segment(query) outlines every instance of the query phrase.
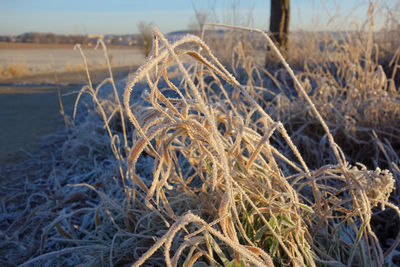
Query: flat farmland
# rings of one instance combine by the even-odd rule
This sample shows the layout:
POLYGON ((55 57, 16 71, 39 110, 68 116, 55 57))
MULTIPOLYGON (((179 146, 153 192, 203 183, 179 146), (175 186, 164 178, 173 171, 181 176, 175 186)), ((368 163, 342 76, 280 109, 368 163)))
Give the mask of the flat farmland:
MULTIPOLYGON (((78 50, 74 50, 74 46, 66 44, 38 44, 8 43, 0 42, 0 65, 3 75, 3 79, 12 76, 20 76, 57 71, 72 71, 84 68, 82 57, 78 50)), ((144 59, 143 53, 139 48, 119 46, 109 46, 108 53, 112 67, 131 66, 135 66, 142 63, 144 59)), ((89 67, 98 69, 106 67, 106 62, 103 50, 99 47, 96 51, 93 46, 89 47, 82 47, 87 60, 89 67)))

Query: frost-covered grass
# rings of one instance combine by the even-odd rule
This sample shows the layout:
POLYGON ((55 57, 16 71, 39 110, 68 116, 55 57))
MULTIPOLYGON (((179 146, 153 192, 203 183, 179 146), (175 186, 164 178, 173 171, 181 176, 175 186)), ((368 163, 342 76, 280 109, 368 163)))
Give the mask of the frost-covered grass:
MULTIPOLYGON (((348 44, 327 44, 317 62, 305 62, 301 71, 289 67, 267 35, 257 30, 279 61, 271 70, 260 67, 245 52, 251 50, 251 43, 233 42, 221 52, 232 51, 231 64, 219 61, 219 50, 211 50, 204 40, 190 35, 170 43, 156 28, 153 33, 153 49, 145 63, 125 83, 113 81, 112 71, 103 84, 93 87, 88 71, 88 84, 81 89, 74 113, 67 118, 67 130, 49 136, 40 154, 10 171, 15 175, 12 182, 2 184, 0 228, 1 265, 45 266, 86 264, 94 266, 123 266, 127 265, 172 266, 214 265, 219 266, 267 266, 288 264, 295 266, 379 266, 394 264, 400 235, 387 237, 388 226, 400 216, 398 206, 399 160, 400 99, 394 77, 387 78, 379 62, 372 37, 349 40, 348 44), (391 211, 394 215, 388 221, 387 214, 391 211)), ((235 30, 251 31, 236 26, 235 30)))

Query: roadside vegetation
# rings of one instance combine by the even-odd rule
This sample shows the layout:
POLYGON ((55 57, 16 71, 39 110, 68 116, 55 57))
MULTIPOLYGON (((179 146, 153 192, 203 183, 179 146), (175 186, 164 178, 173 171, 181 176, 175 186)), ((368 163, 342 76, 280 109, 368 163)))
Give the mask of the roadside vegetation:
POLYGON ((10 63, 12 64, 8 64, 5 66, 0 66, 0 79, 4 79, 21 76, 25 75, 29 75, 31 73, 29 69, 29 66, 25 63, 10 63))
POLYGON ((398 207, 400 203, 400 103, 399 86, 400 28, 397 20, 392 20, 385 31, 374 33, 374 7, 371 3, 368 22, 356 32, 342 32, 338 35, 302 33, 290 42, 285 60, 268 35, 261 30, 218 24, 203 24, 210 29, 229 29, 223 33, 207 31, 201 37, 189 35, 176 40, 167 40, 156 27, 152 32, 152 49, 143 65, 125 81, 114 81, 106 47, 101 41, 110 76, 98 85, 92 84, 85 56, 78 45, 87 73, 87 84, 78 92, 74 113, 65 116, 66 130, 49 136, 40 153, 12 170, 13 181, 1 184, 0 261, 2 265, 43 266, 87 264, 93 266, 252 266, 395 266, 400 264, 400 211, 398 207))

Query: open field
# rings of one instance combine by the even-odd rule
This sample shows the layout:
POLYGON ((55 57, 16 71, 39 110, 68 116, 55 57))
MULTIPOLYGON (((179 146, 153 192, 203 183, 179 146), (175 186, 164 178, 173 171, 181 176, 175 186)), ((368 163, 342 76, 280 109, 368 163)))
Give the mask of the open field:
MULTIPOLYGON (((69 85, 72 86, 78 86, 84 84, 88 80, 87 75, 85 70, 81 69, 82 70, 65 71, 59 72, 53 71, 49 73, 38 73, 38 74, 15 77, 4 79, 0 81, 0 93, 13 93, 26 92, 30 87, 51 86, 54 90, 57 84, 65 86, 69 85), (26 88, 23 90, 20 88, 26 88)), ((116 78, 121 79, 125 78, 128 73, 134 71, 140 63, 132 64, 132 65, 113 68, 113 72, 116 78)), ((98 68, 89 70, 93 83, 96 84, 100 83, 108 74, 108 69, 103 68, 97 69, 98 68)))
MULTIPOLYGON (((27 44, 21 44, 17 43, 13 44, 4 43, 0 44, 0 80, 14 77, 38 74, 39 73, 51 73, 55 71, 64 71, 83 70, 84 67, 80 53, 74 49, 73 45, 27 44)), ((108 53, 112 67, 131 66, 135 66, 143 62, 144 58, 142 51, 137 48, 114 47, 109 49, 108 53)), ((102 49, 93 50, 95 49, 92 47, 83 48, 87 57, 89 67, 94 68, 106 68, 106 63, 102 49)))

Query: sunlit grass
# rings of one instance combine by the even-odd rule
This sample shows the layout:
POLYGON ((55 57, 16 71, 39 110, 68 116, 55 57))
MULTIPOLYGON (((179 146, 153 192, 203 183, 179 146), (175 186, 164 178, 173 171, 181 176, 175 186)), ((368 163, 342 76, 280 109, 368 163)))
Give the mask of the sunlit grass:
MULTIPOLYGON (((315 60, 301 60, 297 55, 284 60, 267 35, 258 30, 224 25, 213 25, 247 32, 252 31, 261 35, 276 56, 271 69, 261 67, 245 52, 257 50, 249 43, 232 41, 221 51, 216 47, 214 52, 200 37, 189 35, 170 43, 156 28, 153 32, 153 48, 146 61, 129 79, 124 90, 113 78, 111 68, 107 79, 97 86, 93 85, 85 56, 80 49, 89 81, 79 92, 72 119, 68 118, 68 133, 55 139, 50 170, 37 171, 34 180, 24 180, 24 190, 10 186, 10 194, 17 192, 25 202, 10 198, 2 200, 2 215, 6 219, 1 225, 1 247, 10 257, 0 259, 3 264, 21 263, 25 266, 43 264, 52 265, 85 263, 96 266, 107 265, 192 266, 196 264, 219 266, 281 266, 381 266, 392 263, 400 237, 394 237, 390 245, 384 247, 375 233, 371 220, 377 208, 392 209, 399 217, 398 194, 394 189, 399 180, 398 134, 400 110, 398 88, 393 77, 388 78, 373 53, 371 37, 357 40, 349 39, 348 43, 327 46, 315 60), (293 60, 304 67, 303 71, 296 71, 286 63, 293 60)), ((110 68, 106 47, 101 41, 107 64, 110 68)))

